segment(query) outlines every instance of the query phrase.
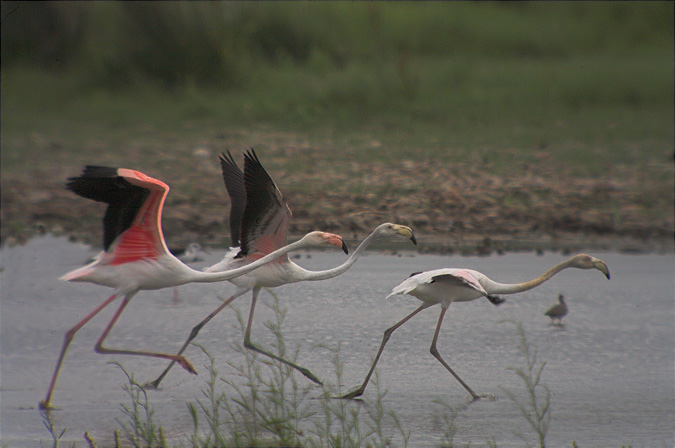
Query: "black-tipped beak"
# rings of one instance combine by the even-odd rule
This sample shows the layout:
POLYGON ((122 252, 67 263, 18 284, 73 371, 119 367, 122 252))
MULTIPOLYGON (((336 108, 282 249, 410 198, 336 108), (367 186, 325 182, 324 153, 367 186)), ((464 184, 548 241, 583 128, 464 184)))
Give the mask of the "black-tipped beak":
POLYGON ((417 245, 417 241, 414 235, 414 234, 411 233, 411 237, 410 238, 413 244, 416 245, 417 245))
POLYGON ((346 245, 343 240, 342 245, 342 249, 345 254, 348 254, 349 253, 347 245, 346 245))
POLYGON ((607 272, 605 274, 607 279, 609 280, 610 278, 610 273, 608 269, 607 272))

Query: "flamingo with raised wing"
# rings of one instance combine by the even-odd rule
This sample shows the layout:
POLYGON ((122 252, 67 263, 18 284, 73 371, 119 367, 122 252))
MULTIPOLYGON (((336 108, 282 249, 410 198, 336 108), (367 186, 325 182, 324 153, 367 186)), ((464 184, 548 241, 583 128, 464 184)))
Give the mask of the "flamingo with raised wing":
MULTIPOLYGON (((245 155, 244 173, 237 165, 229 152, 220 157, 221 166, 226 188, 231 199, 230 228, 232 244, 238 246, 228 253, 222 261, 207 269, 206 272, 217 272, 244 265, 285 244, 291 212, 274 182, 262 165, 254 151, 250 150, 245 155)), ((237 288, 234 293, 202 321, 194 327, 178 355, 182 354, 204 325, 235 299, 252 290, 252 300, 244 338, 245 347, 289 365, 317 384, 322 382, 309 370, 266 351, 251 342, 250 336, 254 312, 258 294, 263 287, 276 287, 293 282, 323 280, 338 276, 350 268, 360 256, 369 244, 377 238, 385 236, 402 236, 409 239, 416 245, 416 240, 410 227, 390 223, 386 223, 379 226, 363 241, 352 255, 341 265, 335 268, 321 271, 310 271, 299 266, 285 256, 246 275, 230 280, 237 288)), ((159 377, 145 386, 151 388, 156 388, 174 364, 173 360, 159 377)))
POLYGON ((340 236, 323 232, 312 232, 296 242, 258 259, 253 263, 217 273, 209 273, 193 270, 181 262, 167 250, 161 227, 161 212, 170 187, 164 183, 135 170, 93 166, 87 166, 81 176, 70 178, 66 187, 78 195, 108 204, 103 221, 104 231, 103 250, 92 263, 64 275, 61 279, 67 281, 93 283, 114 288, 112 295, 66 333, 63 345, 45 399, 39 404, 42 409, 51 409, 51 399, 66 352, 75 335, 84 325, 118 297, 124 296, 122 303, 108 324, 95 346, 95 352, 100 353, 136 355, 168 359, 177 362, 189 372, 196 373, 194 368, 183 356, 154 352, 104 348, 103 342, 125 308, 138 291, 158 289, 195 282, 214 282, 227 280, 248 272, 293 250, 328 245, 343 247, 344 243, 340 236))
POLYGON ((441 356, 436 347, 437 341, 444 316, 451 303, 472 301, 481 297, 485 297, 496 305, 504 301, 495 294, 513 294, 529 290, 540 285, 561 271, 568 268, 589 269, 597 269, 609 279, 610 275, 607 265, 601 260, 585 254, 579 254, 553 267, 540 276, 530 281, 514 284, 506 284, 495 282, 482 273, 469 269, 453 269, 447 268, 415 273, 394 288, 387 298, 401 294, 408 294, 420 300, 422 304, 411 313, 393 326, 385 330, 381 344, 369 371, 364 381, 359 388, 338 398, 350 399, 361 396, 364 392, 384 348, 392 333, 406 322, 423 310, 437 304, 441 304, 441 310, 430 348, 431 353, 457 380, 471 395, 474 400, 480 398, 454 371, 441 356))

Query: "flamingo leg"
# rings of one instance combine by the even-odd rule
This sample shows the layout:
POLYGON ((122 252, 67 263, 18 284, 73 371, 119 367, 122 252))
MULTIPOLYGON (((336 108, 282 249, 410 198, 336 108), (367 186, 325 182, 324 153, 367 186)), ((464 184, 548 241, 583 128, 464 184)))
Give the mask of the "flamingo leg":
POLYGON ((103 309, 117 298, 117 294, 114 294, 106 300, 72 328, 66 332, 63 345, 54 371, 52 377, 48 391, 45 399, 39 403, 39 407, 46 410, 53 409, 51 405, 51 397, 57 381, 58 376, 68 348, 74 338, 76 333, 90 320, 95 316, 103 309))
POLYGON ((181 356, 174 355, 156 352, 124 350, 120 349, 112 349, 103 347, 103 343, 112 328, 127 305, 135 294, 134 292, 126 295, 122 303, 100 337, 95 346, 95 352, 102 354, 112 354, 133 355, 153 357, 173 360, 178 363, 191 373, 196 373, 194 367, 190 364, 188 360, 181 356))
POLYGON ((431 305, 423 304, 422 305, 393 326, 385 330, 381 344, 369 371, 365 379, 359 388, 344 395, 337 398, 350 399, 361 396, 364 392, 366 388, 387 342, 394 331, 420 312, 431 305))
POLYGON ((475 401, 481 397, 475 393, 453 370, 443 359, 437 349, 436 346, 437 341, 444 316, 448 308, 442 308, 437 325, 430 349, 431 354, 451 373, 466 390, 470 393, 475 401))
POLYGON ((324 383, 319 379, 307 369, 296 364, 290 361, 263 350, 259 347, 253 344, 250 339, 250 334, 257 297, 261 287, 258 286, 253 289, 251 306, 247 326, 245 331, 244 346, 248 349, 252 350, 288 365, 302 373, 302 374, 315 383, 320 385, 324 383))
MULTIPOLYGON (((214 317, 234 300, 250 290, 250 288, 242 288, 237 291, 220 305, 203 320, 193 328, 187 340, 176 355, 179 356, 185 351, 190 344, 196 337, 203 326, 209 322, 214 317)), ((167 367, 158 378, 153 381, 146 383, 143 387, 146 389, 157 389, 160 383, 174 365, 176 361, 173 359, 167 367)))

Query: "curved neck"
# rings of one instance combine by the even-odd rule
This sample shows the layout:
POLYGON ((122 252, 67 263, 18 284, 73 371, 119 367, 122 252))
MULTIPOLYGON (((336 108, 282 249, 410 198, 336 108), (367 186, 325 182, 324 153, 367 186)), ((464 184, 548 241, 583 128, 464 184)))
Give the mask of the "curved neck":
POLYGON ((357 260, 371 243, 376 239, 380 232, 379 229, 375 229, 368 237, 366 237, 352 254, 343 264, 331 269, 320 271, 315 271, 305 270, 306 275, 302 280, 322 280, 335 277, 347 271, 357 260))
POLYGON ((215 282, 228 280, 247 273, 294 250, 299 249, 306 245, 300 240, 287 245, 251 263, 241 267, 219 272, 207 272, 197 271, 180 262, 189 270, 185 283, 196 282, 206 283, 207 282, 215 282))
POLYGON ((567 268, 571 267, 571 260, 567 260, 551 268, 540 276, 532 280, 526 282, 513 284, 504 284, 493 281, 485 277, 486 281, 485 288, 490 294, 511 294, 526 291, 534 288, 542 284, 561 271, 567 268))

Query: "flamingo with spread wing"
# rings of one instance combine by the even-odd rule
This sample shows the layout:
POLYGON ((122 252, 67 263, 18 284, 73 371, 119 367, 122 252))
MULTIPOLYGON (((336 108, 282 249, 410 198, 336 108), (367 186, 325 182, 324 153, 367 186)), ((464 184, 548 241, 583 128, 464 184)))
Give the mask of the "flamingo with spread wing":
POLYGON ((79 196, 108 204, 103 221, 104 232, 103 251, 89 264, 64 275, 61 279, 67 281, 93 283, 114 288, 114 293, 67 332, 45 399, 40 404, 41 409, 51 409, 51 399, 66 352, 76 333, 90 320, 119 297, 123 296, 122 302, 94 347, 97 353, 136 355, 168 359, 179 364, 191 373, 195 373, 194 367, 182 356, 155 352, 106 348, 102 345, 107 336, 130 301, 141 290, 151 290, 197 282, 214 282, 228 280, 248 272, 293 250, 306 247, 331 245, 341 247, 345 244, 340 236, 323 232, 312 232, 297 242, 280 249, 264 257, 259 257, 252 263, 219 272, 202 272, 191 269, 171 254, 165 243, 161 227, 161 213, 169 188, 165 183, 134 170, 94 166, 87 166, 81 176, 70 178, 67 187, 79 196))
MULTIPOLYGON (((217 272, 245 265, 256 259, 285 244, 291 212, 274 182, 262 165, 254 151, 250 150, 245 155, 244 172, 239 168, 230 153, 222 155, 220 159, 224 182, 231 200, 230 229, 233 246, 239 245, 228 253, 222 261, 208 268, 206 272, 217 272)), ((304 269, 284 256, 246 275, 230 280, 237 288, 235 292, 193 329, 178 355, 182 354, 204 325, 235 299, 252 290, 252 300, 244 338, 245 347, 289 365, 317 384, 321 384, 320 380, 308 369, 266 351, 251 342, 250 335, 256 303, 260 290, 264 287, 276 287, 293 282, 322 280, 338 276, 350 268, 373 240, 385 236, 402 236, 417 244, 412 230, 408 227, 390 223, 386 223, 377 227, 342 265, 332 269, 317 271, 304 269)), ((174 364, 173 360, 162 374, 145 386, 156 388, 174 364)))

